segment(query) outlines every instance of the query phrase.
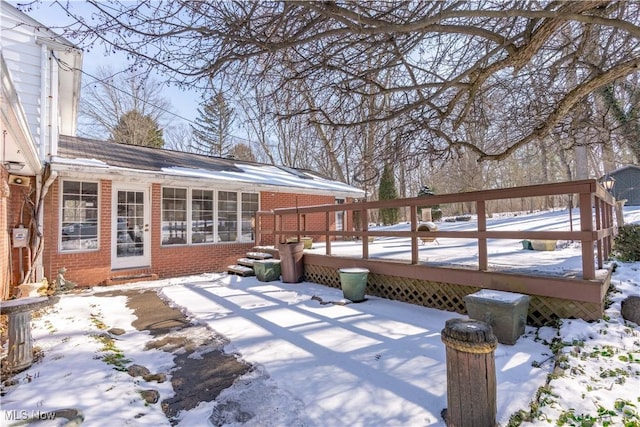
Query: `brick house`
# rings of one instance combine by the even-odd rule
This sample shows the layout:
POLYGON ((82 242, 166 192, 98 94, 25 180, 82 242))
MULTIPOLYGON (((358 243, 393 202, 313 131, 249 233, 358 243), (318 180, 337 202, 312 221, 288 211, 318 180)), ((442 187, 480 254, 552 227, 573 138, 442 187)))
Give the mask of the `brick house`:
MULTIPOLYGON (((76 132, 82 61, 82 52, 71 43, 5 2, 0 0, 2 20, 1 46, 2 86, 1 118, 2 136, 0 177, 0 299, 7 299, 14 293, 12 287, 24 281, 54 280, 61 268, 66 268, 65 278, 83 287, 109 283, 115 278, 136 276, 165 277, 223 270, 254 245, 253 216, 256 211, 268 211, 275 208, 345 202, 365 195, 361 190, 307 171, 248 162, 78 138, 76 132)), ((351 219, 338 212, 333 220, 333 227, 351 227, 351 219)), ((314 218, 308 218, 308 227, 313 230, 314 218)))
MULTIPOLYGON (((47 169, 55 179, 45 200, 45 241, 49 242, 43 256, 44 269, 51 278, 63 266, 67 271, 64 277, 81 285, 98 285, 123 277, 148 276, 166 277, 224 270, 254 246, 254 220, 256 211, 269 211, 276 208, 340 203, 364 196, 363 191, 342 183, 327 179, 310 171, 167 150, 60 135, 58 143, 58 153, 50 159, 47 169)), ((351 219, 340 212, 332 219, 332 228, 351 227, 351 219)), ((308 217, 308 230, 322 229, 325 217, 308 217)))

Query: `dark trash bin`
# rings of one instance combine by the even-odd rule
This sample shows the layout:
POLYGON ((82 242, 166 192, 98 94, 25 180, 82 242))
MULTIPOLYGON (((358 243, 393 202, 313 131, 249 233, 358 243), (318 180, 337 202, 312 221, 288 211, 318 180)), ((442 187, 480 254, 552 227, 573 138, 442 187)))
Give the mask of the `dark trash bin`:
POLYGON ((304 242, 288 242, 286 243, 282 243, 278 245, 281 263, 280 262, 282 281, 286 283, 297 283, 302 281, 304 273, 303 266, 303 262, 304 242))

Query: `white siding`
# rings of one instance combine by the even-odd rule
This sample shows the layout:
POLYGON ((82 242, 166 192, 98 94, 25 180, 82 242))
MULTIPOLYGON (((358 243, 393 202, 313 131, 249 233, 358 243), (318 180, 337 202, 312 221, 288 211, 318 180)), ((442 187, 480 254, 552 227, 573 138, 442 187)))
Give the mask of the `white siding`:
POLYGON ((0 43, 4 59, 13 85, 17 94, 32 136, 42 161, 46 161, 49 155, 56 155, 58 131, 71 135, 75 135, 76 125, 76 116, 79 97, 80 83, 81 54, 71 43, 59 37, 41 24, 4 2, 0 1, 1 12, 0 17, 0 43), (76 71, 61 70, 52 55, 52 50, 76 71))
POLYGON ((37 144, 40 144, 40 134, 41 118, 40 114, 41 90, 41 47, 36 44, 35 29, 22 23, 12 10, 2 5, 2 24, 1 42, 3 55, 12 80, 25 113, 30 130, 37 144))

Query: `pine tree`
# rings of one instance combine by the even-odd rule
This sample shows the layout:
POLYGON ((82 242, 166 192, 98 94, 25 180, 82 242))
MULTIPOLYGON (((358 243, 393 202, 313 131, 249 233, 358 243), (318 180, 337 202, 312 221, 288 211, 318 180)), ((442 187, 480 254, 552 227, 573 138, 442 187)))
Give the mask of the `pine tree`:
MULTIPOLYGON (((381 200, 395 200, 398 198, 393 170, 390 165, 385 165, 380 181, 378 198, 381 200)), ((383 225, 390 225, 398 223, 399 213, 399 208, 382 208, 380 211, 380 219, 383 225)))
POLYGON ((212 156, 227 156, 232 145, 231 134, 231 128, 234 118, 234 113, 233 109, 229 107, 228 103, 221 92, 216 92, 208 102, 202 104, 198 111, 199 116, 195 119, 195 123, 192 126, 194 140, 193 151, 212 156))
MULTIPOLYGON (((419 207, 420 210, 426 208, 432 208, 432 218, 435 222, 442 218, 442 212, 439 204, 434 205, 424 206, 419 207)), ((435 195, 435 192, 427 185, 423 185, 421 189, 420 189, 418 193, 418 197, 425 197, 435 195)))
POLYGON ((136 110, 131 110, 121 116, 118 122, 111 132, 111 140, 117 143, 152 147, 157 148, 164 147, 163 132, 159 127, 157 122, 150 115, 144 115, 136 110))

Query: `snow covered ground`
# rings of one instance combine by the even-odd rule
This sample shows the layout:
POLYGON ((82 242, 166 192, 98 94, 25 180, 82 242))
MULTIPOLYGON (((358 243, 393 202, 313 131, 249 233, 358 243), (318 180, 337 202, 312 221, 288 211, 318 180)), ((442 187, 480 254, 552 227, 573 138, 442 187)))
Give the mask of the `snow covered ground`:
MULTIPOLYGON (((145 404, 138 391, 155 387, 163 400, 173 395, 170 383, 147 383, 115 369, 102 359, 111 353, 170 376, 174 363, 172 354, 157 350, 143 350, 150 334, 138 331, 130 325, 134 318, 123 297, 100 297, 101 293, 118 289, 157 289, 163 298, 189 315, 193 323, 205 325, 230 341, 224 349, 256 367, 215 399, 180 414, 179 426, 225 425, 230 426, 393 426, 445 425, 439 414, 446 406, 446 373, 445 350, 439 336, 446 320, 460 315, 369 296, 365 303, 322 305, 314 296, 326 301, 343 302, 341 291, 311 283, 287 284, 219 274, 209 274, 105 288, 96 288, 81 294, 62 296, 58 304, 33 320, 34 344, 44 351, 44 358, 14 378, 16 384, 2 387, 1 425, 10 425, 25 415, 37 417, 59 408, 77 408, 83 412, 87 426, 142 425, 170 425, 158 404, 145 404), (106 328, 123 328, 126 333, 115 340, 115 348, 106 349, 97 338, 106 328)), ((524 336, 513 346, 499 344, 495 354, 498 389, 498 422, 503 426, 530 417, 522 425, 612 425, 640 426, 640 326, 625 323, 620 315, 620 302, 626 295, 640 295, 640 263, 620 263, 613 276, 612 304, 602 321, 589 323, 579 320, 561 319, 559 327, 527 328, 524 336), (559 349, 557 365, 552 350, 559 349)), ((537 226, 557 220, 557 213, 543 213, 513 218, 537 226)), ((570 245, 553 252, 565 270, 575 259, 564 252, 574 250, 570 245)), ((626 221, 640 223, 640 208, 626 208, 626 221)), ((472 259, 473 245, 465 255, 459 246, 448 251, 472 259)), ((59 421, 43 421, 38 425, 61 425, 59 421)), ((525 251, 511 247, 511 252, 518 257, 525 251)), ((431 243, 420 250, 428 253, 431 243)))

